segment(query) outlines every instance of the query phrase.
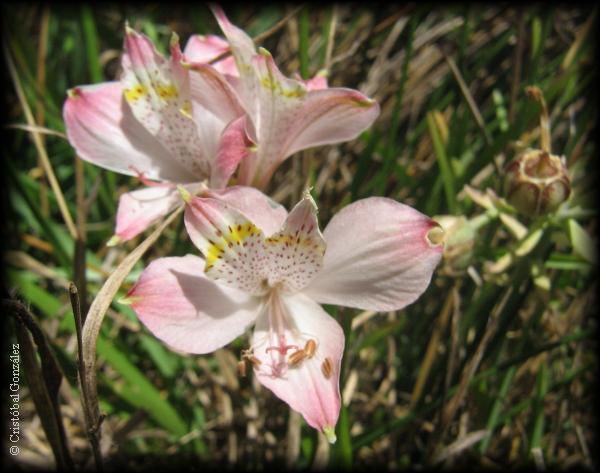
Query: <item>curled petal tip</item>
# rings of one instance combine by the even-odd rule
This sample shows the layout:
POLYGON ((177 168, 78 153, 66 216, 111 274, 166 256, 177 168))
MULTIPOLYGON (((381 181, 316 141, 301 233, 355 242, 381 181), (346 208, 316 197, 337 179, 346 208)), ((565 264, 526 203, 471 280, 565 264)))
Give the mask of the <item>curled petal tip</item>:
POLYGON ((428 244, 432 247, 443 245, 445 241, 445 233, 441 226, 434 222, 434 226, 428 230, 425 236, 428 244))
POLYGON ((263 47, 259 47, 257 52, 263 56, 267 57, 271 57, 272 56, 270 52, 266 49, 263 47))
POLYGON ((118 245, 122 240, 120 236, 118 235, 113 235, 108 241, 106 244, 106 246, 111 247, 118 245))
POLYGON ((191 202, 192 197, 189 191, 182 186, 178 184, 177 188, 182 198, 187 205, 191 202))
POLYGON ((327 426, 323 428, 323 432, 329 442, 329 443, 333 444, 336 442, 337 438, 333 427, 329 426, 327 426))
POLYGON ((67 90, 67 94, 69 98, 75 98, 79 97, 80 93, 80 89, 78 87, 74 87, 67 90))
POLYGON ((171 34, 170 41, 170 47, 172 47, 176 46, 179 42, 179 37, 176 32, 172 32, 171 34))
POLYGON ((131 305, 140 299, 140 297, 132 296, 126 296, 122 298, 121 297, 118 301, 117 299, 117 303, 128 306, 131 305))
POLYGON ((302 195, 303 199, 307 199, 311 201, 314 206, 316 207, 316 204, 313 199, 311 193, 310 193, 313 188, 312 186, 305 188, 302 195))
POLYGON ((324 69, 320 69, 315 76, 316 77, 327 77, 329 76, 329 72, 327 69, 323 68, 324 69))
POLYGON ((136 29, 131 28, 128 21, 126 21, 125 24, 125 31, 127 35, 135 35, 138 33, 134 30, 136 29))

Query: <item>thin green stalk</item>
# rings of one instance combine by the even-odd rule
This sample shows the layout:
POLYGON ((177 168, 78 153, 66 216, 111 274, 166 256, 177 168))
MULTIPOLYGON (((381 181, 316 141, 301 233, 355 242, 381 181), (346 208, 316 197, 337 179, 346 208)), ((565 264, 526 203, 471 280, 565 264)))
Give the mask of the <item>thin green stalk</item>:
POLYGON ((302 79, 309 79, 309 47, 310 25, 309 13, 307 8, 303 8, 299 15, 298 22, 299 44, 299 51, 300 73, 302 79))
POLYGON ((92 82, 97 83, 103 81, 103 74, 99 60, 100 54, 100 50, 98 42, 98 35, 93 12, 92 11, 89 5, 83 5, 81 13, 82 26, 85 44, 86 54, 89 74, 92 82))
POLYGON ((458 211, 458 206, 456 200, 455 181, 439 132, 431 111, 427 113, 427 123, 429 131, 437 157, 444 189, 448 209, 451 214, 456 215, 458 211))

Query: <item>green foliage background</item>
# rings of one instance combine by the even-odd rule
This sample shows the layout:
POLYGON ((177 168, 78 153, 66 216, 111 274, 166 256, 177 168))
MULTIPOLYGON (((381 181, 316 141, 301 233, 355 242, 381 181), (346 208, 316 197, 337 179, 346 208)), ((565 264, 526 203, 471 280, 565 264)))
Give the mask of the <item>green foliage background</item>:
MULTIPOLYGON (((384 195, 404 202, 431 216, 458 215, 482 224, 460 252, 464 265, 449 254, 422 298, 401 312, 376 315, 328 307, 346 331, 347 343, 341 380, 344 403, 333 448, 253 378, 238 379, 234 367, 245 338, 209 356, 187 356, 170 351, 143 328, 129 308, 113 301, 98 341, 99 385, 106 461, 140 468, 231 464, 241 468, 333 466, 403 468, 419 466, 586 467, 597 465, 595 415, 589 415, 597 389, 596 322, 591 315, 596 303, 596 175, 597 71, 594 64, 597 11, 583 5, 435 5, 358 4, 289 6, 270 4, 248 6, 223 5, 232 22, 256 37, 296 10, 286 22, 261 41, 287 75, 298 72, 306 79, 327 66, 330 85, 358 88, 380 102, 382 113, 372 128, 353 142, 306 151, 289 159, 277 172, 267 193, 289 208, 309 184, 319 204, 322 229, 339 207, 371 195, 384 195), (530 84, 542 89, 551 115, 553 153, 565 156, 572 184, 572 197, 556 214, 535 220, 519 216, 501 198, 501 167, 525 149, 539 147, 539 107, 524 96, 530 84), (475 196, 493 195, 486 209, 475 196), (509 264, 494 272, 493 263, 509 259, 509 264)), ((77 380, 75 327, 66 287, 75 279, 88 306, 111 270, 143 237, 115 249, 104 246, 112 234, 118 194, 138 186, 136 180, 77 161, 65 137, 61 111, 67 88, 118 78, 124 22, 148 35, 164 53, 173 30, 184 43, 192 33, 220 33, 206 5, 199 4, 3 5, 3 39, 42 135, 43 144, 71 214, 84 231, 85 241, 77 244, 69 233, 47 180, 12 81, 8 81, 3 166, 7 174, 9 215, 4 249, 5 285, 11 296, 24 302, 43 328, 66 377, 58 397, 72 456, 77 467, 91 461, 81 409, 77 380)), ((22 404, 23 432, 20 456, 10 459, 20 465, 52 465, 54 460, 26 385, 22 404)), ((135 267, 118 293, 123 296, 147 263, 160 256, 195 253, 179 218, 135 267)))

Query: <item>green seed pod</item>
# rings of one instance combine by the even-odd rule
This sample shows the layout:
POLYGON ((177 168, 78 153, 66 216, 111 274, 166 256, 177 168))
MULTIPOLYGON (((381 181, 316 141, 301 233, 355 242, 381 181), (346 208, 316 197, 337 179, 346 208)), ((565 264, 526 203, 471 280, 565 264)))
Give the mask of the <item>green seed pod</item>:
POLYGON ((504 195, 509 203, 513 205, 520 213, 532 217, 544 215, 554 211, 562 203, 568 199, 571 191, 570 181, 567 170, 563 161, 560 157, 541 150, 528 150, 517 157, 505 167, 504 186, 504 195))

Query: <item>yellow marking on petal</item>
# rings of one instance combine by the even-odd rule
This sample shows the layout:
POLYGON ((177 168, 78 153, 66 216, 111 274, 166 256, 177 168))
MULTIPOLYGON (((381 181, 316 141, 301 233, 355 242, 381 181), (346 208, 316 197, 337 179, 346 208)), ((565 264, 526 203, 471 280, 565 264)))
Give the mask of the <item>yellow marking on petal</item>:
POLYGON ((275 92, 284 97, 291 98, 301 98, 306 95, 306 91, 300 84, 296 87, 291 89, 287 89, 283 88, 282 84, 273 77, 271 76, 263 76, 260 80, 261 85, 265 88, 274 92, 275 92))
POLYGON ((231 240, 240 244, 246 239, 250 236, 258 232, 258 229, 254 225, 249 223, 245 225, 238 225, 232 228, 232 232, 227 236, 230 236, 231 240))
POLYGON ((177 88, 174 84, 170 83, 169 84, 161 85, 156 87, 155 90, 158 96, 165 100, 176 98, 179 96, 179 92, 177 88))
POLYGON ((323 432, 330 443, 333 444, 336 442, 337 438, 335 434, 334 428, 330 426, 327 426, 323 428, 323 432))
POLYGON ((206 254, 206 263, 204 271, 206 272, 213 266, 215 261, 219 258, 220 254, 224 251, 223 246, 210 242, 206 254))
POLYGON ((125 99, 129 102, 134 102, 142 98, 148 94, 148 90, 147 87, 141 84, 137 84, 135 87, 129 88, 124 88, 124 93, 125 99))
POLYGON ((183 105, 180 109, 179 112, 187 118, 193 119, 192 112, 192 106, 191 101, 187 100, 186 100, 183 105))

